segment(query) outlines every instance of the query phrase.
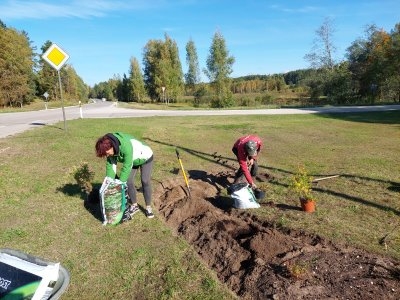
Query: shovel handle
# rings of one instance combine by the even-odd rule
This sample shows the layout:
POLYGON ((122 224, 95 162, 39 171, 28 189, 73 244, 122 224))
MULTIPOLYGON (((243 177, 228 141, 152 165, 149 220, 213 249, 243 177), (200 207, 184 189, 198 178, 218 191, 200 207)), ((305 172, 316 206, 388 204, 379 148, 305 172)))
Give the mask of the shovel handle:
POLYGON ((189 194, 190 197, 190 189, 188 181, 185 170, 184 169, 182 162, 180 158, 179 152, 177 148, 176 149, 176 153, 178 160, 180 164, 180 165, 183 175, 189 194))

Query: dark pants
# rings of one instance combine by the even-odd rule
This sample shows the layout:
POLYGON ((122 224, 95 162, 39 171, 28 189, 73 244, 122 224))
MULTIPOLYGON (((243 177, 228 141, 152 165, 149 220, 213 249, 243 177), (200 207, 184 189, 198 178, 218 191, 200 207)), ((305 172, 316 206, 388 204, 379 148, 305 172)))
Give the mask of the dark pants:
POLYGON ((129 199, 130 197, 129 203, 133 204, 137 203, 136 189, 134 183, 135 176, 139 168, 140 169, 141 177, 141 181, 144 198, 146 205, 149 206, 151 205, 152 199, 151 176, 153 164, 153 156, 147 162, 140 166, 134 166, 132 169, 127 182, 128 191, 129 199))

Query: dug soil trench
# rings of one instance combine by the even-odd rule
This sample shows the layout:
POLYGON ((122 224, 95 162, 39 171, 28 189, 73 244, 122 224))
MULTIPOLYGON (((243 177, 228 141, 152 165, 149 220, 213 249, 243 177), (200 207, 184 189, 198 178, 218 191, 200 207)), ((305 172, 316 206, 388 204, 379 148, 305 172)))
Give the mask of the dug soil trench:
POLYGON ((240 210, 232 208, 231 199, 221 192, 233 181, 232 174, 225 172, 211 174, 199 171, 190 171, 190 198, 182 178, 178 178, 164 181, 155 187, 154 204, 158 211, 159 215, 176 234, 186 239, 194 248, 207 265, 216 273, 220 281, 224 283, 242 299, 400 299, 400 262, 358 249, 333 243, 319 236, 300 231, 281 229, 252 215, 252 210, 240 210))

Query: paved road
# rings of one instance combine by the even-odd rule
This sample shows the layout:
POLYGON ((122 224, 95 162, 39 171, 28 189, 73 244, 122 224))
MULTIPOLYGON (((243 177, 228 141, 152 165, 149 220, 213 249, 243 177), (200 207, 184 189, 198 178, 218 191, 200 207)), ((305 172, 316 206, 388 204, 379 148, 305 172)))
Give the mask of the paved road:
MULTIPOLYGON (((370 112, 371 111, 379 111, 400 110, 400 105, 376 106, 329 107, 324 108, 308 108, 294 109, 290 108, 280 109, 235 110, 146 110, 119 108, 113 103, 100 101, 96 103, 86 104, 81 107, 77 106, 63 108, 67 120, 82 118, 114 118, 137 117, 162 116, 194 116, 207 115, 211 116, 224 115, 249 115, 272 114, 299 114, 322 113, 370 112)), ((63 113, 61 108, 57 109, 52 109, 36 111, 15 113, 0 113, 0 139, 9 136, 43 125, 49 125, 64 121, 63 113)))

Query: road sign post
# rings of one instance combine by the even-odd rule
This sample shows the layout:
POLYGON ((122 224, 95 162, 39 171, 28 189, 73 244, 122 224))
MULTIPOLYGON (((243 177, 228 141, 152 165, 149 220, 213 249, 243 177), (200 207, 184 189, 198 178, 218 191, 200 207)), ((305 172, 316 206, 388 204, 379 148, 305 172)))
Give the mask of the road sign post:
POLYGON ((45 107, 46 111, 48 107, 47 106, 47 105, 48 101, 47 103, 48 99, 47 101, 49 95, 46 91, 43 95, 45 98, 45 107))
POLYGON ((63 115, 64 124, 64 128, 65 132, 67 130, 66 123, 65 111, 63 103, 62 87, 61 83, 60 70, 65 63, 69 58, 69 55, 65 52, 56 44, 52 44, 42 56, 43 59, 50 64, 53 68, 57 70, 60 89, 60 93, 61 103, 63 115))
POLYGON ((79 101, 79 105, 80 115, 81 120, 83 117, 82 105, 81 101, 79 101))
POLYGON ((164 86, 160 87, 162 88, 163 96, 163 101, 166 105, 165 91, 166 87, 164 86))

